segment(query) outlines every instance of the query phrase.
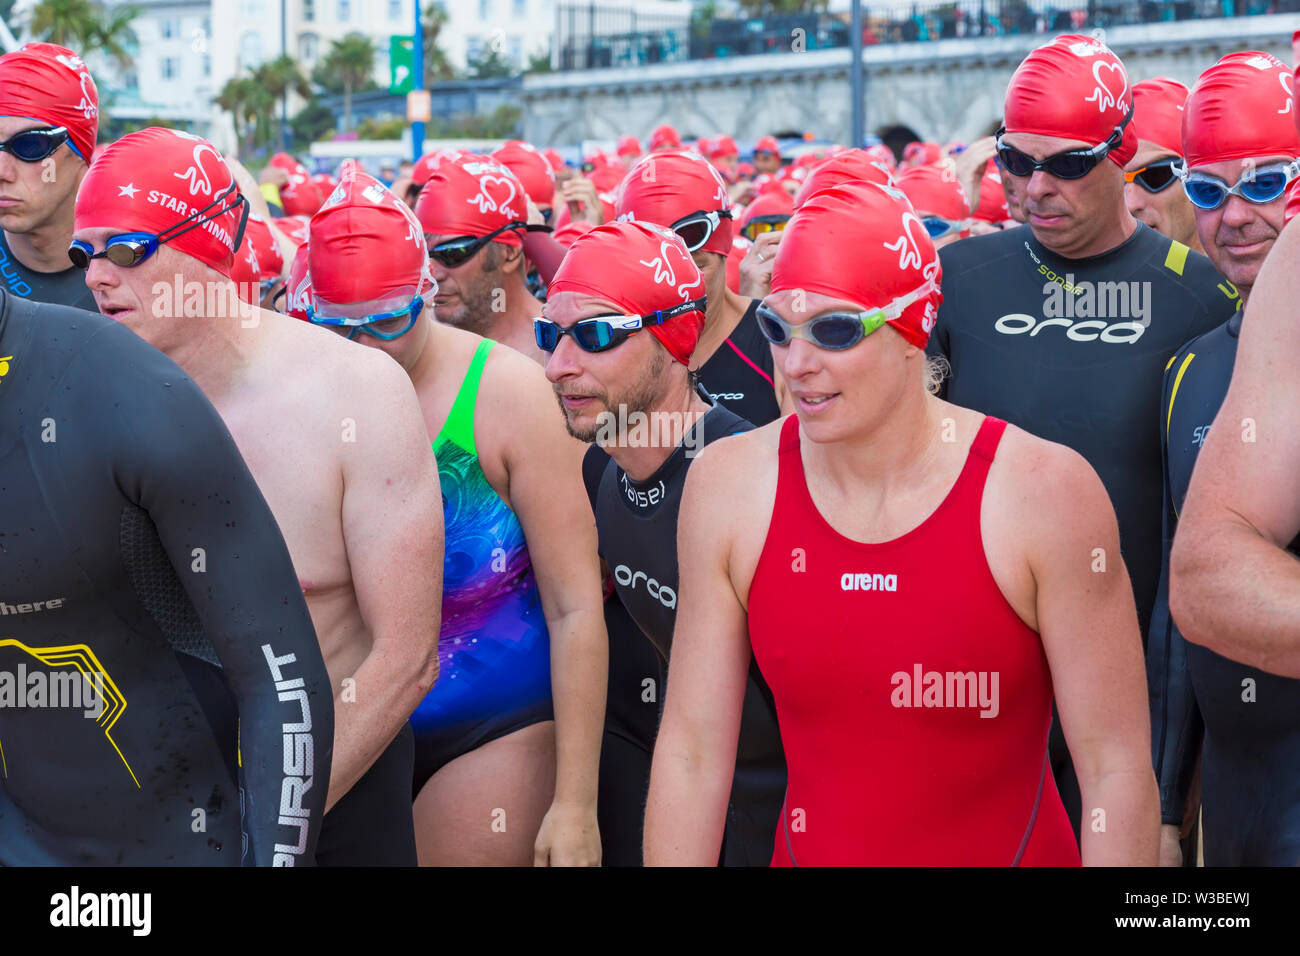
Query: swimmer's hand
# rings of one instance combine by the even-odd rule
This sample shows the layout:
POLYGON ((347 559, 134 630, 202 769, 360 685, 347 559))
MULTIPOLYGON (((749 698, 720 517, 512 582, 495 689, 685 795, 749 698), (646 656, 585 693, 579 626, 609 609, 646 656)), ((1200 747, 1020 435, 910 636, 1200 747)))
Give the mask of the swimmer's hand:
POLYGON ((562 804, 557 802, 552 804, 542 822, 535 844, 535 866, 600 866, 602 857, 595 805, 562 804))

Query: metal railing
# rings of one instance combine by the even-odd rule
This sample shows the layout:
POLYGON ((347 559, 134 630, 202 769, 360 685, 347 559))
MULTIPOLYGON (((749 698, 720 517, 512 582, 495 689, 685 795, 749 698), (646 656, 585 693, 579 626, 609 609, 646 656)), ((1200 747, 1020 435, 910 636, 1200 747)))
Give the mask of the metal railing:
MULTIPOLYGON (((586 1, 558 6, 552 63, 557 70, 597 69, 767 53, 847 47, 849 43, 849 14, 799 14, 752 18, 719 18, 707 21, 637 15, 635 11, 586 1)), ((1134 24, 1265 15, 1300 11, 1299 0, 1056 0, 956 0, 948 3, 864 4, 863 45, 924 42, 945 39, 1048 34, 1134 24)))

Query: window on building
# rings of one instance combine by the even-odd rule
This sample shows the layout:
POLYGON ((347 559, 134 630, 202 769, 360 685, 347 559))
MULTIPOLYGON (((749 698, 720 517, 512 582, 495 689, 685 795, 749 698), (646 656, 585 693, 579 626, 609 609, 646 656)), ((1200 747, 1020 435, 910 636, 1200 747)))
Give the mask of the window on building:
POLYGON ((265 12, 264 0, 242 0, 241 11, 243 17, 250 19, 260 19, 264 16, 265 12))
POLYGON ((403 4, 402 0, 389 0, 388 5, 388 19, 391 21, 397 21, 403 19, 403 4))
POLYGON ((312 33, 305 33, 300 36, 299 41, 299 58, 308 63, 314 63, 317 58, 319 49, 319 39, 317 35, 312 33))
POLYGON ((315 22, 315 5, 314 0, 302 0, 302 17, 305 22, 315 22))
POLYGON ((491 9, 492 7, 491 0, 479 0, 479 17, 480 21, 487 21, 491 19, 491 9))
POLYGON ((527 15, 527 0, 514 0, 513 5, 513 16, 516 18, 525 18, 527 15))
POLYGON ((483 51, 483 37, 475 35, 471 35, 466 37, 466 57, 467 61, 474 61, 478 59, 483 51))
POLYGON ((159 60, 160 68, 160 75, 163 80, 173 80, 179 78, 181 70, 179 57, 164 57, 159 60))
POLYGON ((522 39, 517 36, 513 36, 509 39, 508 54, 509 61, 516 67, 522 69, 524 65, 523 56, 523 48, 522 39))
POLYGON ((350 0, 338 0, 337 5, 337 19, 341 22, 348 22, 351 18, 351 4, 350 0))
POLYGON ((240 59, 243 66, 250 68, 255 68, 263 62, 262 41, 260 33, 251 30, 243 35, 240 48, 240 59))
POLYGON ((173 18, 165 18, 159 21, 160 38, 165 39, 173 39, 179 36, 180 32, 180 25, 179 21, 173 18))
POLYGON ((202 75, 205 77, 211 77, 211 54, 204 54, 202 58, 202 75))
POLYGON ((138 90, 138 74, 133 70, 126 73, 123 78, 124 87, 128 90, 138 90))

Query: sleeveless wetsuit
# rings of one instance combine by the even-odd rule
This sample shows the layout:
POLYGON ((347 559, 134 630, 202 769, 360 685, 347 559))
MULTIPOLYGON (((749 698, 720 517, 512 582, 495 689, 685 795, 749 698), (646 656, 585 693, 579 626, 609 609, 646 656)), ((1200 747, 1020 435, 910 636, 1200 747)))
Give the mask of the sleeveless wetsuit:
POLYGON ((980 525, 982 489, 1006 423, 986 417, 974 441, 961 474, 942 504, 920 526, 889 542, 857 543, 835 532, 817 510, 805 483, 797 416, 789 417, 782 428, 777 492, 771 523, 750 590, 748 616, 751 645, 774 694, 789 771, 788 789, 772 865, 1078 865, 1080 852, 1046 764, 1052 697, 1051 676, 1039 636, 1021 621, 999 590, 984 555, 980 525), (807 557, 805 568, 791 565, 796 548, 807 557), (942 593, 943 612, 935 609, 936 593, 942 593))
POLYGON ((699 369, 699 379, 712 401, 719 403, 755 427, 760 427, 780 417, 780 408, 775 395, 773 379, 773 360, 770 346, 760 330, 756 316, 758 300, 751 300, 749 306, 735 329, 699 369))
MULTIPOLYGON (((678 446, 654 475, 639 483, 629 478, 603 450, 593 445, 583 462, 598 529, 601 555, 613 572, 617 597, 663 661, 669 659, 676 613, 678 584, 677 521, 683 488, 692 459, 687 450, 751 428, 749 424, 721 405, 715 405, 696 426, 690 441, 678 446)), ((785 784, 784 765, 770 693, 756 667, 752 667, 746 692, 723 858, 724 865, 767 865, 785 784)), ((636 674, 620 682, 618 707, 611 699, 609 726, 620 727, 630 722, 619 718, 620 710, 633 710, 640 699, 630 693, 638 687, 636 674)), ((619 649, 619 656, 646 676, 647 663, 634 652, 619 649)), ((657 725, 651 725, 646 748, 645 780, 657 725)), ((657 683, 660 705, 664 688, 662 680, 657 683)), ((611 658, 616 647, 611 636, 611 658)), ((639 794, 642 811, 645 793, 639 794)))
POLYGON ((446 763, 490 741, 539 722, 553 719, 548 632, 521 524, 486 479, 479 464, 474 436, 474 416, 481 375, 493 342, 485 340, 478 345, 450 413, 434 443, 444 503, 445 554, 438 681, 410 717, 416 740, 414 793, 446 763))
POLYGON ((329 679, 290 557, 276 522, 221 419, 194 382, 163 353, 104 316, 62 306, 27 303, 0 291, 0 865, 303 865, 313 862, 321 829, 333 741, 333 701, 329 679), (81 675, 103 690, 90 700, 81 675))
MULTIPOLYGON (((1043 438, 1078 451, 1098 473, 1115 509, 1124 561, 1131 580, 1144 647, 1160 572, 1160 507, 1161 453, 1155 419, 1160 406, 1158 379, 1170 355, 1191 338, 1225 322, 1240 302, 1236 289, 1220 277, 1208 258, 1140 223, 1128 240, 1100 255, 1081 259, 1062 258, 1039 243, 1027 225, 953 243, 940 250, 944 299, 927 351, 948 358, 952 371, 940 394, 948 401, 998 417, 1043 438)), ((1058 722, 1053 724, 1052 763, 1058 786, 1077 831, 1082 812, 1077 781, 1058 722)))
MULTIPOLYGON (((1168 611, 1168 562, 1177 522, 1198 454, 1222 403, 1231 379, 1242 318, 1240 311, 1230 321, 1186 344, 1170 361, 1165 372, 1161 430, 1165 445, 1165 561, 1152 622, 1147 664, 1152 720, 1153 757, 1160 786, 1162 823, 1181 825, 1198 752, 1201 757, 1204 858, 1206 866, 1271 866, 1300 864, 1300 680, 1270 674, 1185 641, 1168 611)), ((1288 548, 1300 557, 1299 537, 1288 548)), ((1224 422, 1217 427, 1234 430, 1241 425, 1224 422)))

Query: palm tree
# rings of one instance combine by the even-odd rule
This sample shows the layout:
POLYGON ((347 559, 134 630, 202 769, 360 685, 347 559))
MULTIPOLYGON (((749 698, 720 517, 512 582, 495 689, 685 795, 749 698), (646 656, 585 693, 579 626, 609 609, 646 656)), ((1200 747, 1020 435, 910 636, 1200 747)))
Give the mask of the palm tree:
POLYGON ((447 81, 453 79, 456 71, 438 42, 440 31, 447 25, 448 15, 445 7, 441 0, 432 0, 424 10, 424 64, 426 85, 439 81, 447 81))
POLYGON ((139 14, 139 8, 132 6, 121 6, 108 10, 101 0, 42 0, 32 10, 30 27, 34 38, 68 47, 83 56, 96 51, 107 53, 125 67, 131 64, 129 49, 137 40, 130 25, 139 14))
POLYGON ((323 69, 338 78, 343 84, 345 122, 344 128, 350 130, 352 126, 352 110, 351 99, 353 90, 362 85, 372 76, 374 68, 375 49, 369 37, 356 34, 350 34, 341 40, 333 42, 324 60, 323 69))
POLYGON ((256 144, 268 142, 271 138, 274 121, 273 116, 275 101, 265 87, 254 76, 237 76, 228 80, 214 101, 223 109, 231 113, 237 139, 241 145, 241 153, 246 156, 256 144))

